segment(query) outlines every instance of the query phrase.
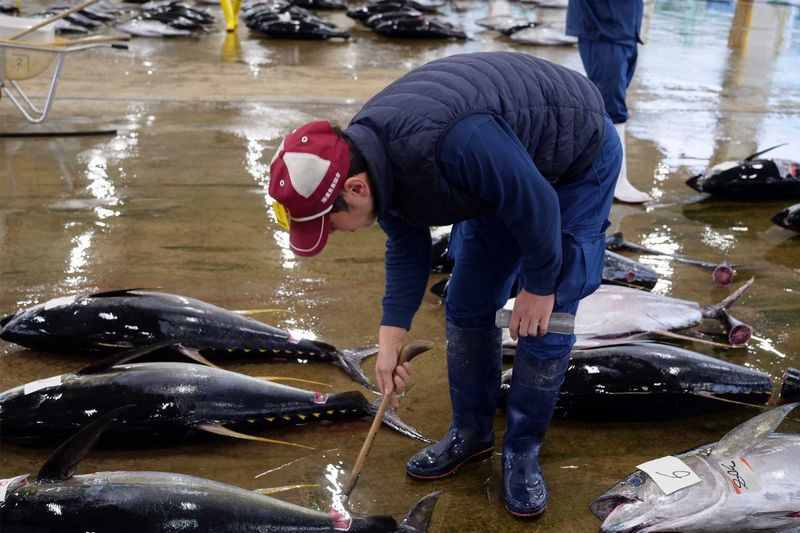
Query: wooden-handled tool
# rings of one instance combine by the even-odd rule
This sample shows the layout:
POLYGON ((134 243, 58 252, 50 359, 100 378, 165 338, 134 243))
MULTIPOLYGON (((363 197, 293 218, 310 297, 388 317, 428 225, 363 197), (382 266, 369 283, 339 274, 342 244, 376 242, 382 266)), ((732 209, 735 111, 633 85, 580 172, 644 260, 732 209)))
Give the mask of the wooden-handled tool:
MULTIPOLYGON (((354 465, 350 476, 342 493, 344 500, 349 497, 363 469, 365 462, 387 409, 390 403, 390 395, 384 395, 376 415, 374 419, 354 465)), ((429 341, 416 340, 406 344, 402 349, 398 361, 398 366, 406 362, 411 361, 414 357, 431 349, 434 344, 429 341)))

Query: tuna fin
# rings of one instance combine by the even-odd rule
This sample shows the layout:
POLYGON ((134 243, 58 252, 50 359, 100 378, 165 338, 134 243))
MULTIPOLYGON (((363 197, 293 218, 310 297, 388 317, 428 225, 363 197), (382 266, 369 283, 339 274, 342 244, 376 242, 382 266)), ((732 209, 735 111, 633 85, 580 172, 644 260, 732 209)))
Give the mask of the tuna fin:
POLYGON ((99 360, 92 363, 75 372, 76 375, 86 375, 98 373, 106 370, 116 365, 122 364, 159 350, 173 346, 175 342, 164 342, 131 349, 120 352, 99 360))
MULTIPOLYGON (((397 415, 395 410, 393 407, 389 407, 384 415, 382 423, 392 429, 408 437, 413 438, 428 443, 433 443, 434 441, 426 437, 414 428, 408 425, 397 415)), ((378 412, 381 399, 379 399, 369 405, 369 412, 374 417, 378 412)))
POLYGON ((714 394, 708 391, 693 391, 689 394, 696 396, 718 401, 746 407, 751 407, 765 411, 771 409, 770 405, 753 404, 744 402, 721 397, 714 394))
POLYGON ((352 379, 373 392, 379 393, 377 387, 369 380, 361 366, 362 361, 368 357, 375 355, 378 351, 378 345, 371 345, 367 347, 346 349, 339 351, 335 351, 331 354, 335 357, 337 366, 341 367, 352 379))
POLYGON ((155 290, 150 288, 127 288, 129 289, 124 289, 93 293, 87 296, 93 298, 116 297, 124 296, 127 297, 134 297, 142 296, 134 291, 150 291, 155 290))
POLYGON ((744 294, 752 285, 754 282, 754 277, 751 277, 748 281, 718 304, 707 307, 703 309, 703 316, 707 318, 717 318, 717 314, 720 308, 721 309, 729 310, 744 294))
POLYGON ((286 377, 274 376, 256 376, 255 379, 263 380, 268 381, 290 381, 322 386, 331 388, 334 387, 330 384, 299 378, 286 377))
POLYGON ((436 491, 424 497, 415 504, 408 512, 398 527, 397 531, 405 533, 426 533, 430 525, 434 508, 443 491, 436 491))
POLYGON ((299 444, 260 437, 237 432, 220 425, 214 424, 202 424, 195 426, 195 428, 209 433, 246 440, 252 440, 262 442, 284 445, 312 450, 315 448, 299 444))
POLYGON ((741 347, 727 344, 718 343, 716 342, 690 336, 686 335, 682 335, 668 330, 653 330, 652 334, 653 333, 663 336, 673 338, 710 345, 712 346, 731 349, 729 348, 741 347))
POLYGON ((215 368, 219 368, 218 366, 210 362, 210 361, 200 354, 199 350, 193 348, 189 348, 181 344, 176 344, 176 350, 180 353, 200 364, 215 368))
POLYGON ((760 414, 741 424, 732 430, 716 443, 711 452, 712 455, 721 456, 732 456, 741 454, 768 437, 781 423, 791 410, 797 407, 800 403, 791 403, 770 410, 764 413, 760 414))
POLYGON ((37 476, 37 481, 47 481, 54 482, 69 479, 74 473, 77 466, 92 449, 102 434, 115 419, 118 414, 132 406, 126 405, 117 408, 97 418, 88 424, 67 440, 49 457, 40 470, 37 476))
POLYGON ((750 161, 761 155, 779 147, 789 144, 787 143, 782 143, 769 148, 755 153, 745 158, 745 161, 750 161))
POLYGON ((232 312, 247 316, 248 316, 266 313, 283 312, 287 309, 276 308, 262 308, 258 309, 232 310, 232 312))
POLYGON ((303 488, 314 488, 319 487, 319 484, 296 484, 294 485, 289 485, 277 487, 269 488, 263 488, 253 489, 252 493, 253 492, 263 495, 269 495, 281 492, 303 488))

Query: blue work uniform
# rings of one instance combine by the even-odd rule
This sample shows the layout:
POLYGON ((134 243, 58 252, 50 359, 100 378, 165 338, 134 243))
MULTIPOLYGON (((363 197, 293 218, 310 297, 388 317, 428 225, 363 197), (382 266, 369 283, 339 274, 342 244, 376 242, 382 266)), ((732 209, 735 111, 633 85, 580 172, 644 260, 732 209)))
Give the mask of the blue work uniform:
MULTIPOLYGON (((494 325, 494 312, 505 304, 514 278, 521 273, 522 285, 530 293, 556 296, 555 311, 576 312, 578 301, 598 288, 603 269, 604 233, 621 159, 621 145, 596 89, 587 79, 572 71, 537 58, 517 53, 491 52, 448 57, 415 69, 368 102, 344 131, 364 155, 374 190, 379 223, 387 235, 386 284, 381 324, 409 328, 426 289, 431 259, 430 225, 456 224, 450 239, 455 263, 445 310, 448 321, 463 327, 494 325)), ((570 352, 575 337, 550 334, 542 337, 523 337, 519 340, 541 358, 560 357, 570 352)))
POLYGON ((588 77, 597 85, 602 95, 606 109, 613 122, 617 124, 626 122, 629 116, 625 100, 627 89, 633 78, 638 56, 637 43, 641 42, 640 35, 643 13, 643 0, 569 0, 567 16, 567 34, 578 37, 579 52, 588 77))

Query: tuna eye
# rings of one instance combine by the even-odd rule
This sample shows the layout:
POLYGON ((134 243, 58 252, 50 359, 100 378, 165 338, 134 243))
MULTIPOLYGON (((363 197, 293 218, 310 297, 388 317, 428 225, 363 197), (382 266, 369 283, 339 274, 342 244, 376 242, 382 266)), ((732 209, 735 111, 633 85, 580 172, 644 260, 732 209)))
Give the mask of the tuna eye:
POLYGON ((645 483, 645 476, 640 472, 636 472, 630 476, 627 480, 628 484, 633 487, 638 487, 645 483))

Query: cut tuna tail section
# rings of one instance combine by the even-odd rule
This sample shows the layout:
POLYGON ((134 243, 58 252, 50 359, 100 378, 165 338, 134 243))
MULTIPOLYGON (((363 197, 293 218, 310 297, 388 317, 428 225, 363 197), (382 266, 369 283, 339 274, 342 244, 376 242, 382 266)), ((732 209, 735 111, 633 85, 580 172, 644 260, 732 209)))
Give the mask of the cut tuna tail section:
POLYGON ((788 368, 784 373, 782 379, 782 385, 780 394, 780 398, 783 400, 793 402, 800 402, 800 370, 793 368, 788 368))
POLYGON ((736 319, 730 315, 728 311, 742 296, 750 287, 754 282, 754 278, 751 279, 734 292, 727 297, 720 303, 703 308, 702 313, 703 317, 715 319, 720 321, 727 330, 729 343, 734 346, 741 346, 747 343, 751 337, 753 332, 752 327, 736 319))
MULTIPOLYGON (((406 436, 428 443, 433 443, 434 441, 421 434, 419 431, 405 423, 396 413, 394 408, 390 407, 386 412, 383 418, 383 424, 396 431, 406 436)), ((368 405, 369 413, 374 417, 378 412, 381 400, 380 398, 373 403, 368 405)))
POLYGON ((712 279, 715 285, 725 288, 731 287, 735 273, 727 259, 725 259, 722 263, 715 268, 712 273, 712 279))
POLYGON ((44 464, 37 475, 37 481, 52 482, 68 479, 73 475, 77 466, 88 454, 94 446, 102 434, 115 419, 119 413, 133 406, 127 405, 117 408, 99 417, 85 426, 61 445, 49 458, 44 464))
POLYGON ((800 403, 790 403, 770 410, 764 413, 760 414, 741 424, 732 430, 716 443, 711 452, 712 455, 726 457, 742 454, 768 437, 781 423, 792 410, 797 407, 800 403))
POLYGON ((365 359, 378 353, 378 345, 371 345, 366 347, 345 349, 340 351, 334 351, 332 355, 335 357, 335 364, 341 368, 355 381, 375 393, 379 393, 378 389, 370 380, 365 373, 361 365, 364 359, 365 359))
POLYGON ((415 504, 408 512, 398 527, 398 532, 407 533, 426 533, 429 528, 435 506, 443 491, 436 491, 424 497, 415 504))

